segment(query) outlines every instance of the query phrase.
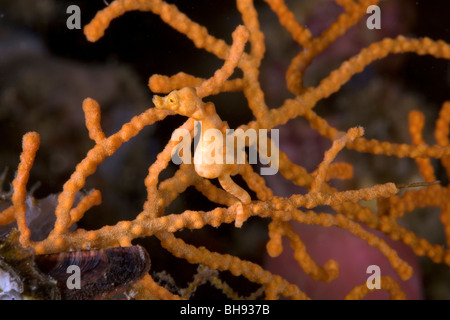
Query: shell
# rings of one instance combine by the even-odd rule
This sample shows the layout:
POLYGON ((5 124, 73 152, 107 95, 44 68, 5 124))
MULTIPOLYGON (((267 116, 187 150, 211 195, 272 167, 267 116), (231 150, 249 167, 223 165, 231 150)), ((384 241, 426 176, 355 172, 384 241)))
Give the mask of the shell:
POLYGON ((140 246, 131 246, 129 247, 121 247, 98 250, 92 250, 68 252, 40 256, 36 256, 35 260, 38 268, 50 276, 57 281, 61 294, 62 299, 72 300, 103 299, 119 293, 127 289, 129 285, 137 281, 147 274, 150 268, 150 260, 148 254, 144 248, 140 246), (69 289, 67 286, 67 281, 71 274, 67 272, 69 266, 74 265, 80 267, 81 277, 81 289, 69 289))
POLYGON ((143 277, 150 270, 150 259, 146 250, 140 246, 121 247, 105 249, 97 249, 67 252, 35 256, 32 250, 22 248, 18 241, 18 231, 14 229, 7 238, 0 242, 0 299, 42 299, 46 300, 53 299, 81 300, 86 299, 102 299, 110 297, 125 291, 129 286, 143 277), (66 282, 71 275, 67 268, 73 265, 78 266, 80 270, 80 279, 81 285, 80 289, 69 289, 66 282))

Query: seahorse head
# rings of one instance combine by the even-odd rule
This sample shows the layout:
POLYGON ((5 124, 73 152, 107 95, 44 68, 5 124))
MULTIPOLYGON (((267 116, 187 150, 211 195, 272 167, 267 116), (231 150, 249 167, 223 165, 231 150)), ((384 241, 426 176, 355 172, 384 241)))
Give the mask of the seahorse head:
POLYGON ((157 108, 162 109, 173 111, 183 116, 192 117, 196 111, 198 111, 202 109, 203 102, 201 100, 198 96, 194 88, 190 87, 186 87, 181 89, 172 91, 166 97, 154 96, 153 102, 157 108))

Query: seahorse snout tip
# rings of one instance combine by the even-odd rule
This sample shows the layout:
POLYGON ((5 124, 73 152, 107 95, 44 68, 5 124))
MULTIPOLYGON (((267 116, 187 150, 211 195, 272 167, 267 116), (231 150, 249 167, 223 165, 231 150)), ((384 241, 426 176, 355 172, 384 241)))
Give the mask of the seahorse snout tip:
POLYGON ((156 108, 162 109, 164 104, 164 98, 163 98, 159 96, 155 95, 152 100, 154 105, 155 105, 156 108))

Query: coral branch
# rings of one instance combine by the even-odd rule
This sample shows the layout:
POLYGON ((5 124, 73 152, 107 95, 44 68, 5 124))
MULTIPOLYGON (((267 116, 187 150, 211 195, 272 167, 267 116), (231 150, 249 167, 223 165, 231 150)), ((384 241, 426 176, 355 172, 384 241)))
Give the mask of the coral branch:
POLYGON ((315 178, 312 184, 310 192, 317 192, 321 190, 322 185, 326 178, 327 171, 331 163, 336 157, 338 152, 344 148, 347 143, 353 141, 354 139, 363 135, 364 131, 361 127, 357 127, 351 129, 342 137, 334 141, 331 149, 326 152, 324 158, 319 167, 315 178))
POLYGON ((23 151, 20 157, 20 161, 16 176, 12 183, 14 192, 12 198, 15 216, 20 233, 20 237, 19 239, 22 246, 26 247, 30 245, 30 238, 31 232, 27 225, 25 216, 26 210, 25 199, 26 201, 26 185, 28 181, 31 168, 34 162, 35 156, 40 144, 40 137, 38 133, 34 132, 30 132, 24 135, 22 145, 23 151))
POLYGON ((244 48, 249 36, 247 29, 243 26, 238 26, 232 35, 233 39, 233 43, 229 52, 229 54, 222 68, 216 71, 213 77, 204 82, 198 87, 196 88, 197 94, 199 98, 203 98, 209 95, 216 90, 224 85, 225 81, 229 78, 238 64, 240 58, 241 58, 244 48))
POLYGON ((0 215, 0 226, 6 225, 15 221, 15 211, 14 206, 11 206, 1 212, 0 215))
POLYGON ((92 190, 88 195, 84 196, 77 206, 70 211, 71 220, 71 224, 72 224, 78 221, 83 217, 85 212, 89 210, 93 206, 101 204, 101 195, 100 191, 96 190, 92 190))
MULTIPOLYGON (((149 87, 152 92, 157 93, 168 93, 174 90, 180 89, 184 87, 199 87, 207 80, 193 76, 182 72, 180 72, 170 77, 162 75, 152 75, 149 80, 149 87)), ((243 80, 241 79, 226 80, 221 87, 215 87, 208 95, 213 95, 217 94, 221 92, 234 92, 243 90, 243 80)))
POLYGON ((83 108, 85 115, 86 126, 89 132, 90 138, 98 144, 104 139, 105 139, 105 135, 101 127, 100 120, 100 107, 98 103, 94 100, 90 98, 88 98, 83 101, 83 108))
MULTIPOLYGON (((388 277, 380 277, 381 290, 387 291, 390 295, 391 300, 405 300, 406 298, 405 294, 396 282, 392 278, 388 277)), ((375 291, 375 289, 370 290, 366 284, 353 288, 345 297, 345 300, 361 300, 368 294, 375 291)))
POLYGON ((101 38, 108 27, 111 21, 129 11, 139 10, 140 11, 150 11, 160 16, 163 21, 176 30, 186 35, 199 49, 203 49, 214 54, 221 59, 225 59, 228 54, 229 48, 223 40, 219 40, 208 34, 207 29, 192 21, 185 15, 179 11, 175 5, 170 5, 160 0, 150 0, 146 1, 134 0, 116 0, 103 10, 98 12, 94 18, 84 29, 84 33, 89 41, 94 42, 101 38))

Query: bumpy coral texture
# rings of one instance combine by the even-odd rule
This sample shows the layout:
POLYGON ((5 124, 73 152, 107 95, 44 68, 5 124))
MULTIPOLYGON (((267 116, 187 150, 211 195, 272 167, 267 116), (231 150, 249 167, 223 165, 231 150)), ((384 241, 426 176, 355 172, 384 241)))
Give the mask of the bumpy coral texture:
MULTIPOLYGON (((365 131, 360 127, 337 130, 313 110, 317 102, 337 92, 345 83, 371 63, 390 54, 410 52, 450 60, 450 45, 442 41, 435 41, 428 38, 417 39, 400 36, 374 43, 340 65, 315 87, 304 87, 302 81, 305 70, 319 54, 365 15, 367 7, 380 2, 372 0, 335 0, 345 11, 318 37, 314 37, 307 28, 299 24, 283 0, 266 0, 281 24, 303 48, 291 61, 286 76, 287 88, 296 97, 287 99, 277 108, 268 108, 259 80, 259 68, 265 52, 265 41, 252 0, 237 0, 237 8, 241 15, 243 25, 236 28, 231 45, 209 34, 207 29, 191 20, 174 6, 160 0, 116 0, 97 14, 83 31, 90 42, 100 39, 112 20, 132 10, 149 11, 159 16, 167 24, 190 39, 198 49, 205 50, 226 62, 207 80, 183 72, 172 76, 152 75, 148 81, 151 91, 161 94, 177 94, 178 106, 174 106, 170 98, 154 97, 155 106, 136 116, 116 133, 106 137, 101 125, 101 106, 89 97, 83 103, 87 130, 95 144, 79 164, 59 195, 54 228, 44 241, 31 241, 25 217, 26 186, 40 141, 39 133, 29 132, 23 137, 23 150, 13 186, 13 205, 0 213, 0 224, 17 221, 21 244, 32 248, 39 254, 95 247, 129 246, 134 238, 157 237, 163 246, 176 257, 215 271, 206 275, 211 283, 233 298, 238 296, 218 277, 217 271, 228 270, 233 276, 242 276, 260 285, 266 299, 284 298, 309 299, 301 288, 249 261, 188 244, 173 234, 180 229, 200 229, 207 225, 215 227, 231 223, 240 228, 249 217, 269 218, 267 252, 272 258, 283 252, 282 237, 289 239, 299 266, 315 280, 329 282, 339 276, 339 264, 331 259, 321 267, 312 259, 300 237, 293 229, 290 222, 342 228, 380 250, 403 280, 410 279, 414 270, 385 242, 370 231, 379 230, 410 247, 416 255, 429 257, 433 262, 450 265, 450 187, 437 183, 430 158, 439 159, 450 179, 450 149, 449 140, 450 102, 444 102, 435 127, 436 145, 427 145, 422 138, 424 115, 418 111, 411 112, 408 122, 413 143, 394 143, 362 137, 365 131), (296 194, 286 198, 276 196, 250 164, 197 167, 192 164, 181 164, 174 176, 159 182, 159 174, 167 167, 178 141, 169 141, 150 166, 145 181, 147 197, 142 210, 134 219, 91 231, 81 229, 69 231, 70 226, 82 218, 86 211, 101 202, 101 191, 93 190, 73 208, 76 193, 85 185, 86 178, 95 173, 97 166, 143 129, 176 113, 186 116, 186 122, 180 127, 194 133, 194 120, 201 120, 210 127, 224 131, 227 127, 211 103, 204 102, 204 98, 222 92, 242 92, 254 117, 253 121, 234 129, 274 129, 297 117, 302 117, 321 135, 331 140, 332 144, 316 171, 309 172, 299 164, 292 162, 284 152, 272 146, 271 152, 279 152, 279 172, 287 179, 309 191, 305 194, 296 194), (329 179, 349 179, 352 175, 352 164, 333 163, 337 153, 344 148, 379 155, 414 158, 425 183, 420 189, 409 188, 399 196, 400 185, 391 182, 355 190, 337 190, 328 184, 329 179), (445 230, 447 246, 433 245, 398 224, 398 219, 414 208, 437 207, 441 209, 441 221, 445 230), (211 201, 218 204, 216 208, 207 212, 186 210, 180 214, 173 214, 165 208, 189 187, 193 186, 211 201), (373 211, 358 201, 378 199, 378 208, 373 211), (310 210, 323 205, 330 206, 336 213, 322 213, 310 210), (246 183, 245 187, 238 186, 231 178, 239 174, 246 183), (242 71, 240 78, 229 79, 237 67, 242 71), (218 178, 221 188, 212 183, 209 178, 218 178), (257 195, 251 200, 247 188, 257 195)), ((189 296, 175 294, 159 284, 148 274, 134 286, 137 298, 179 299, 189 296)), ((388 291, 393 299, 406 297, 396 282, 388 277, 381 277, 382 290, 388 291)), ((363 282, 344 298, 362 299, 369 291, 363 282)))

